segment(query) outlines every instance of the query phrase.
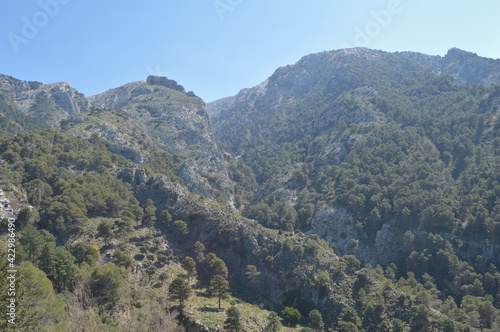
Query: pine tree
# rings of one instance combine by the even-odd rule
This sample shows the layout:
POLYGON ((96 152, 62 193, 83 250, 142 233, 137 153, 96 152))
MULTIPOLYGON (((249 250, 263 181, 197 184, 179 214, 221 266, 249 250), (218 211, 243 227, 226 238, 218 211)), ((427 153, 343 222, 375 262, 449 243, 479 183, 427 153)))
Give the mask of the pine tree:
POLYGON ((62 298, 56 296, 52 284, 43 272, 28 262, 18 268, 19 275, 23 277, 18 280, 16 295, 16 301, 19 306, 16 311, 16 331, 27 331, 56 330, 55 325, 58 321, 64 320, 65 314, 64 310, 65 304, 62 298))
POLYGON ((421 304, 416 307, 415 311, 415 315, 413 319, 411 327, 411 331, 423 331, 428 327, 429 323, 429 309, 423 304, 421 304))
MULTIPOLYGON (((343 324, 344 328, 350 329, 352 325, 358 329, 361 327, 361 320, 357 314, 356 310, 354 308, 350 307, 346 307, 343 311, 340 317, 340 321, 346 324, 343 324)), ((340 327, 340 322, 339 325, 340 327)))
POLYGON ((118 236, 123 238, 127 236, 133 231, 133 229, 134 221, 135 217, 133 213, 127 210, 125 210, 121 212, 120 217, 115 223, 119 227, 118 236))
POLYGON ((324 324, 321 313, 320 314, 319 310, 315 309, 316 310, 312 310, 309 314, 309 317, 311 321, 310 326, 313 330, 318 331, 316 332, 324 331, 324 324))
POLYGON ((118 266, 122 266, 128 269, 128 268, 132 267, 133 263, 133 261, 131 257, 124 253, 120 250, 116 250, 113 255, 114 263, 118 266))
POLYGON ((457 330, 453 321, 449 319, 445 319, 442 323, 442 331, 445 332, 456 332, 457 330))
POLYGON ((99 234, 103 237, 106 246, 110 242, 108 241, 114 238, 114 234, 112 229, 113 227, 113 225, 109 222, 105 220, 99 224, 98 229, 99 234))
POLYGON ((75 258, 66 248, 60 246, 55 248, 55 281, 57 288, 59 292, 67 287, 70 281, 73 280, 76 268, 74 264, 75 258))
POLYGON ((301 317, 300 313, 297 309, 290 307, 286 307, 282 312, 283 321, 287 323, 288 326, 294 326, 297 324, 301 317))
POLYGON ((275 312, 271 312, 268 317, 267 320, 268 322, 265 328, 265 332, 278 332, 281 330, 282 326, 278 316, 275 312))
POLYGON ((196 265, 195 261, 189 256, 186 256, 183 260, 182 262, 182 266, 187 273, 188 277, 188 284, 189 282, 191 277, 195 277, 197 276, 196 265))
POLYGON ((207 260, 209 264, 209 268, 210 272, 216 275, 220 275, 224 278, 228 278, 228 271, 227 267, 225 263, 222 259, 217 257, 215 254, 211 253, 210 252, 207 256, 207 260))
POLYGON ((180 277, 176 277, 171 283, 169 286, 170 299, 175 300, 179 300, 179 304, 181 312, 182 312, 183 307, 183 303, 188 299, 191 294, 191 289, 189 285, 184 279, 180 277))
POLYGON ((221 302, 222 298, 226 295, 228 290, 229 290, 229 283, 222 275, 216 274, 210 281, 210 287, 212 291, 218 298, 218 307, 220 310, 221 306, 221 302))
POLYGON ((197 263, 201 263, 205 261, 205 246, 199 241, 198 241, 194 244, 194 248, 193 249, 196 255, 196 260, 199 262, 197 263))
POLYGON ((45 272, 47 276, 51 281, 55 281, 56 271, 56 261, 55 244, 49 243, 50 244, 45 244, 39 257, 39 261, 38 266, 41 270, 45 272))
POLYGON ((240 317, 240 313, 238 309, 234 306, 231 306, 227 311, 226 313, 227 317, 224 323, 224 325, 225 331, 234 332, 238 332, 243 331, 240 317))
POLYGON ((169 228, 171 224, 172 218, 172 217, 168 210, 163 210, 161 214, 161 221, 163 225, 165 228, 169 228))
POLYGON ((405 328, 405 323, 399 319, 396 318, 391 321, 392 329, 393 332, 403 332, 405 328))
POLYGON ((22 246, 23 251, 28 255, 27 259, 35 265, 37 259, 40 254, 45 242, 43 238, 39 232, 35 227, 30 225, 24 228, 19 234, 19 242, 22 246))
POLYGON ((247 280, 248 280, 252 283, 255 283, 260 275, 261 273, 262 272, 258 272, 256 267, 252 265, 248 265, 246 270, 247 280))
POLYGON ((176 220, 174 223, 176 232, 179 237, 179 240, 182 240, 183 237, 189 234, 189 229, 186 222, 182 220, 176 220))
POLYGON ((144 215, 143 219, 145 227, 153 227, 153 226, 157 219, 155 213, 156 215, 156 206, 155 208, 154 203, 151 199, 147 199, 146 204, 144 208, 144 215))

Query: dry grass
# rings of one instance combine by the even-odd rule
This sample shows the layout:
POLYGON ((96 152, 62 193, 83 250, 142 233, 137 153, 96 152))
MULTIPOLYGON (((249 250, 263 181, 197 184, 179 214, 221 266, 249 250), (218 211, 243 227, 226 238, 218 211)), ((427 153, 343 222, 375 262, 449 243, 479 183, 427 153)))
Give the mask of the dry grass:
MULTIPOLYGON (((233 303, 240 312, 244 331, 262 331, 266 325, 270 311, 259 308, 259 306, 243 302, 233 297, 229 297, 221 301, 221 309, 218 309, 218 297, 209 298, 204 296, 206 289, 195 290, 193 295, 187 302, 184 311, 185 314, 191 321, 208 328, 211 331, 223 331, 224 322, 226 319, 226 311, 233 303)), ((300 326, 293 328, 283 327, 282 331, 300 331, 300 326)))

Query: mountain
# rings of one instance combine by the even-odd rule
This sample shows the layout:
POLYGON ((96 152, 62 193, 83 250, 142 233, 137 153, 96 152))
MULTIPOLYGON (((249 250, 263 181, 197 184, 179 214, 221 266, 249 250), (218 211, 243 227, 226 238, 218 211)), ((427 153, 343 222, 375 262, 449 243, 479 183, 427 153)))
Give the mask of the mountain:
POLYGON ((216 146, 209 117, 206 111, 205 103, 191 92, 187 92, 173 80, 153 76, 149 76, 146 82, 138 82, 130 83, 95 96, 89 97, 90 104, 93 109, 100 110, 109 115, 111 111, 120 114, 120 119, 111 119, 103 123, 103 115, 97 114, 92 117, 85 115, 71 117, 65 123, 66 128, 74 133, 95 133, 111 142, 117 146, 117 151, 125 149, 135 156, 136 160, 142 160, 147 157, 148 151, 153 147, 181 157, 187 162, 179 171, 179 175, 193 192, 212 198, 214 194, 211 190, 218 190, 231 197, 231 181, 228 176, 223 156, 216 146))
POLYGON ((66 82, 43 84, 39 82, 26 82, 0 74, 0 90, 6 101, 20 113, 28 116, 38 123, 45 123, 49 126, 57 128, 62 124, 63 131, 71 134, 89 137, 92 133, 105 138, 113 145, 113 151, 140 163, 147 159, 151 149, 159 149, 182 158, 187 162, 180 165, 178 172, 185 183, 195 192, 211 198, 215 194, 211 191, 218 190, 228 197, 231 197, 231 184, 222 154, 218 150, 214 140, 210 120, 205 108, 205 103, 191 92, 187 92, 173 80, 154 76, 148 77, 147 82, 134 82, 88 98, 74 89, 66 82))
MULTIPOLYGON (((261 84, 207 105, 171 78, 152 76, 87 98, 65 83, 42 84, 0 75, 0 242, 11 243, 13 224, 16 232, 17 304, 18 330, 109 331, 216 331, 238 317, 244 331, 324 329, 340 331, 471 331, 477 329, 496 331, 500 326, 500 167, 500 107, 499 62, 453 48, 443 58, 410 52, 393 53, 357 48, 308 55, 292 65, 280 68, 261 84)), ((0 308, 8 305, 7 257, 0 255, 0 308)), ((0 316, 0 328, 7 329, 6 316, 0 316)))
POLYGON ((481 57, 474 53, 465 51, 455 48, 449 50, 445 57, 441 59, 439 69, 443 74, 447 74, 457 78, 460 83, 481 84, 487 86, 491 84, 498 84, 500 81, 499 67, 500 69, 500 59, 492 59, 481 57))
POLYGON ((0 74, 0 91, 20 110, 26 114, 34 117, 42 119, 53 126, 57 126, 57 123, 69 115, 76 114, 89 110, 89 103, 86 97, 71 87, 69 83, 65 82, 54 83, 45 85, 39 82, 31 81, 27 82, 16 79, 12 77, 0 74))
MULTIPOLYGON (((104 123, 120 119, 121 126, 129 126, 129 120, 120 110, 94 110, 63 121, 58 130, 50 129, 8 135, 0 140, 0 175, 2 207, 0 211, 3 217, 15 218, 19 229, 19 274, 33 276, 18 283, 22 295, 18 299, 23 311, 41 319, 18 321, 24 330, 34 326, 39 328, 72 330, 74 326, 85 329, 93 326, 98 330, 109 328, 93 310, 99 308, 110 314, 117 309, 116 324, 139 331, 175 325, 175 316, 164 311, 165 305, 175 310, 174 304, 166 301, 165 293, 174 276, 182 271, 181 260, 189 255, 197 258, 198 281, 205 289, 196 297, 201 301, 211 296, 207 285, 215 273, 221 273, 235 285, 247 285, 245 270, 250 265, 258 268, 260 277, 247 287, 251 295, 239 292, 239 296, 250 301, 262 301, 270 309, 277 303, 298 301, 300 296, 317 297, 317 285, 309 282, 319 273, 340 260, 328 246, 303 234, 285 234, 265 228, 237 214, 228 201, 195 194, 189 184, 179 180, 179 167, 184 161, 167 153, 158 153, 152 145, 146 161, 130 160, 114 153, 116 136, 108 136, 109 141, 103 140, 88 126, 90 135, 78 135, 79 118, 87 121, 85 127, 97 116, 104 123), (67 299, 55 298, 53 288, 59 292, 69 291, 67 299), (72 302, 71 311, 66 318, 59 309, 72 302), (127 323, 121 315, 130 309, 133 319, 127 323), (92 303, 84 310, 82 306, 88 295, 92 303), (205 248, 200 252, 194 249, 197 242, 205 248), (316 264, 313 257, 323 257, 324 262, 316 264), (309 249, 305 253, 303 248, 307 243, 309 249), (159 310, 151 317, 152 309, 159 310), (301 294, 292 291, 301 288, 301 294), (297 267, 289 270, 292 263, 297 267), (29 304, 37 302, 36 308, 29 304)), ((213 327, 214 322, 224 321, 225 311, 212 313, 208 323, 202 318, 206 307, 193 306, 190 320, 183 320, 194 328, 213 327)), ((260 329, 269 312, 244 301, 242 305, 253 313, 245 326, 255 331, 260 329)), ((5 218, 1 233, 8 233, 5 218)), ((331 308, 338 311, 343 307, 330 303, 331 308)), ((312 304, 308 302, 303 305, 306 311, 312 304)), ((8 273, 3 265, 0 273, 8 273)), ((5 327, 7 323, 4 319, 0 324, 5 327)))
POLYGON ((391 53, 363 48, 356 48, 312 54, 304 57, 295 64, 279 68, 270 78, 253 88, 243 89, 235 96, 214 101, 208 104, 207 108, 211 116, 215 118, 222 112, 241 102, 254 102, 259 99, 267 99, 286 97, 293 94, 294 98, 308 93, 313 89, 321 87, 325 93, 347 91, 356 86, 362 86, 364 77, 359 71, 374 71, 378 74, 397 71, 408 72, 425 72, 440 75, 449 75, 455 77, 459 83, 480 84, 487 86, 500 83, 500 59, 492 59, 480 57, 476 54, 455 48, 449 50, 445 56, 432 56, 414 52, 401 52, 391 53))
POLYGON ((15 134, 31 130, 44 128, 48 127, 44 120, 27 115, 12 105, 12 101, 10 103, 4 95, 0 94, 0 136, 3 136, 11 134, 15 134))
POLYGON ((442 243, 442 249, 464 261, 473 262, 478 257, 498 266, 500 219, 498 212, 498 138, 500 102, 500 60, 482 58, 470 52, 452 49, 443 57, 408 52, 392 53, 359 48, 312 54, 304 57, 295 64, 279 68, 262 84, 208 105, 208 110, 212 114, 215 136, 224 148, 252 170, 258 185, 257 190, 245 192, 245 199, 236 198, 244 215, 267 227, 290 231, 299 229, 308 234, 317 234, 328 242, 338 255, 354 255, 364 263, 388 265, 392 263, 421 275, 427 273, 433 276, 441 290, 449 292, 453 277, 446 277, 434 267, 444 263, 437 258, 439 250, 431 251, 436 236, 442 243))

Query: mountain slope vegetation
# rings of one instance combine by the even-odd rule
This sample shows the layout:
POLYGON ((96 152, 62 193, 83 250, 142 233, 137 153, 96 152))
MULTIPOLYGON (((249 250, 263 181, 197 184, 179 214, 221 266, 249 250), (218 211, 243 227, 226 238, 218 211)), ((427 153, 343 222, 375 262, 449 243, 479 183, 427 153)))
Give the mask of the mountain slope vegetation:
MULTIPOLYGON (((64 82, 46 85, 0 76, 0 191, 1 242, 7 241, 8 217, 16 217, 16 264, 18 268, 17 329, 47 331, 206 331, 233 330, 256 331, 451 331, 498 330, 500 326, 500 162, 499 158, 500 64, 496 61, 452 48, 444 58, 414 53, 389 53, 358 48, 308 55, 296 64, 280 68, 260 85, 206 106, 202 100, 171 79, 152 76, 145 82, 134 82, 87 99, 64 82)), ((7 259, 0 255, 0 306, 7 306, 7 259)), ((0 325, 3 330, 13 329, 2 315, 0 325)))
POLYGON ((267 81, 251 90, 244 90, 231 99, 208 106, 213 114, 216 137, 226 149, 237 155, 252 171, 259 185, 257 190, 245 193, 247 206, 242 205, 242 213, 268 227, 289 231, 297 229, 325 238, 338 254, 354 254, 365 263, 388 265, 396 263, 401 273, 415 273, 418 279, 428 275, 436 281, 443 300, 447 294, 454 293, 459 303, 465 293, 456 291, 468 287, 459 280, 458 271, 450 273, 443 266, 450 268, 452 260, 459 261, 469 269, 475 266, 477 260, 498 266, 500 220, 497 214, 499 208, 498 165, 500 90, 498 85, 478 85, 482 75, 468 76, 471 71, 481 71, 485 64, 492 70, 482 82, 489 83, 499 70, 498 61, 480 60, 474 54, 452 49, 444 59, 408 54, 393 54, 362 49, 319 53, 307 56, 296 64, 278 69, 267 81), (436 238, 441 242, 441 247, 434 250, 436 238), (445 73, 437 72, 440 66, 445 73))

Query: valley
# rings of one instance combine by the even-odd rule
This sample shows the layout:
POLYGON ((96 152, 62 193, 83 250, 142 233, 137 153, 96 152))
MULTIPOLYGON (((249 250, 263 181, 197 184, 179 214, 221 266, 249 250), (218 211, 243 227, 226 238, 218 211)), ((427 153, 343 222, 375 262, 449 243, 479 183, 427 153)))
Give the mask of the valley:
MULTIPOLYGON (((410 52, 389 53, 361 47, 306 55, 295 64, 279 68, 262 84, 208 104, 172 79, 151 75, 147 80, 129 83, 88 98, 65 83, 26 82, 0 74, 0 200, 8 196, 8 207, 2 209, 1 242, 7 241, 7 217, 16 216, 19 280, 18 325, 28 331, 185 331, 499 331, 500 323, 500 61, 453 48, 443 57, 410 52)), ((2 256, 0 274, 8 273, 2 256)), ((0 326, 8 331, 8 323, 2 316, 0 326)), ((8 286, 4 277, 0 289, 8 286)))

